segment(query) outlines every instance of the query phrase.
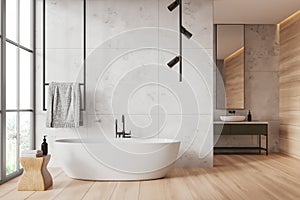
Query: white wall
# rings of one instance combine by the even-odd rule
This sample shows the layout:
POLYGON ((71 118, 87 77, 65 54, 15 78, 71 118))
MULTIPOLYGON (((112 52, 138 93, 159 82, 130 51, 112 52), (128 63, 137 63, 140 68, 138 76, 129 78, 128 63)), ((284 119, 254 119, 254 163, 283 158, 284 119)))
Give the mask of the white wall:
MULTIPOLYGON (((166 63, 178 54, 178 8, 170 13, 166 7, 173 1, 167 0, 87 0, 87 7, 87 92, 87 110, 83 112, 84 126, 77 129, 45 129, 45 114, 42 110, 42 76, 41 23, 38 22, 37 77, 37 148, 42 140, 42 135, 47 134, 49 138, 49 151, 53 154, 52 165, 56 165, 55 152, 54 140, 58 138, 75 137, 114 137, 114 118, 120 120, 122 114, 126 115, 127 129, 132 131, 133 137, 159 137, 176 138, 181 140, 180 157, 176 164, 185 167, 212 167, 213 163, 212 124, 212 85, 213 71, 212 50, 213 46, 212 37, 212 0, 184 0, 183 25, 194 34, 192 40, 183 39, 183 52, 184 60, 183 67, 184 79, 183 83, 178 83, 178 65, 171 69, 167 67, 166 63)), ((82 1, 76 0, 52 0, 47 2, 47 81, 82 81, 82 17, 82 1)), ((41 1, 38 1, 38 15, 37 19, 41 20, 41 1)))

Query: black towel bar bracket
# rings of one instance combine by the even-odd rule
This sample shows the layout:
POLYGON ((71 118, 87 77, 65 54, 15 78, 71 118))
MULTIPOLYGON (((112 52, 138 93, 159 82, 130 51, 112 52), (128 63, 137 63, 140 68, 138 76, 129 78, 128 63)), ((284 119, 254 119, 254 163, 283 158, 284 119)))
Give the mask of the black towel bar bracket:
MULTIPOLYGON (((80 83, 80 87, 82 88, 83 86, 83 90, 81 90, 81 92, 83 95, 83 104, 81 110, 84 111, 86 110, 86 0, 83 0, 83 83, 80 83)), ((43 111, 46 111, 46 86, 49 86, 49 84, 50 83, 46 82, 46 0, 43 0, 43 111)))

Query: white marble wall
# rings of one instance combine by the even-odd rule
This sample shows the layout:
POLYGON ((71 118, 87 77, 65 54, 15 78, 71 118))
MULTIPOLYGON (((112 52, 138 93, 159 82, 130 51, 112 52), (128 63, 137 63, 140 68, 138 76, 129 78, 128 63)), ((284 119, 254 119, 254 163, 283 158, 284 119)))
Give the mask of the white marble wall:
MULTIPOLYGON (((41 23, 38 21, 37 78, 37 145, 41 142, 44 134, 49 134, 49 150, 53 154, 52 165, 55 165, 55 147, 54 142, 55 138, 76 137, 114 137, 114 119, 120 119, 123 113, 126 117, 128 130, 132 130, 133 137, 145 138, 152 137, 160 137, 175 138, 181 140, 180 156, 176 164, 183 167, 212 167, 213 163, 212 102, 213 67, 212 51, 213 47, 212 14, 212 0, 183 0, 183 24, 194 35, 190 41, 183 37, 183 54, 184 58, 183 67, 184 79, 182 83, 178 83, 178 65, 171 69, 167 67, 166 63, 178 54, 178 8, 170 13, 166 7, 173 1, 165 0, 87 0, 87 81, 86 100, 87 110, 83 112, 84 126, 77 129, 45 129, 45 114, 42 110, 42 78, 41 23)), ((47 5, 47 81, 82 81, 82 6, 82 0, 48 0, 47 5)), ((38 1, 38 16, 41 16, 41 1, 38 1)))
MULTIPOLYGON (((271 151, 278 152, 279 148, 279 34, 277 25, 246 25, 245 28, 245 110, 237 110, 237 114, 246 115, 249 109, 251 110, 253 120, 269 121, 269 147, 271 151)), ((256 145, 258 140, 254 137, 227 136, 219 139, 218 145, 229 145, 233 143, 237 145, 256 145)), ((219 115, 215 115, 215 119, 218 119, 219 115)))

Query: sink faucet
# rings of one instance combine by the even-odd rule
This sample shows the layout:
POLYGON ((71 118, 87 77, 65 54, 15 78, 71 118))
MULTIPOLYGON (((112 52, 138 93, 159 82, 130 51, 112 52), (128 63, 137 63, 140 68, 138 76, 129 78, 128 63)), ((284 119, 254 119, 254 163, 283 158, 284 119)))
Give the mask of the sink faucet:
POLYGON ((231 114, 235 115, 236 111, 234 110, 229 110, 228 113, 231 114))
POLYGON ((123 130, 120 132, 118 132, 118 123, 116 118, 115 122, 115 126, 116 138, 120 138, 122 135, 122 138, 131 138, 131 131, 128 132, 130 133, 126 133, 125 128, 125 117, 126 116, 122 115, 122 124, 123 130))

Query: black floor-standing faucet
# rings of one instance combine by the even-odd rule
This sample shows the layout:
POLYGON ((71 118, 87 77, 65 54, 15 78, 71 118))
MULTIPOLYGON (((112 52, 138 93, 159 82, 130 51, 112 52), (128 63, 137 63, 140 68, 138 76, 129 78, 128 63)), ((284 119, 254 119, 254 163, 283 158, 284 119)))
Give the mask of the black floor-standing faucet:
POLYGON ((126 116, 122 115, 122 122, 123 130, 120 132, 118 132, 118 127, 117 118, 115 121, 115 126, 116 138, 120 138, 122 135, 122 138, 131 138, 131 131, 128 132, 130 133, 126 133, 125 128, 125 117, 126 116))

